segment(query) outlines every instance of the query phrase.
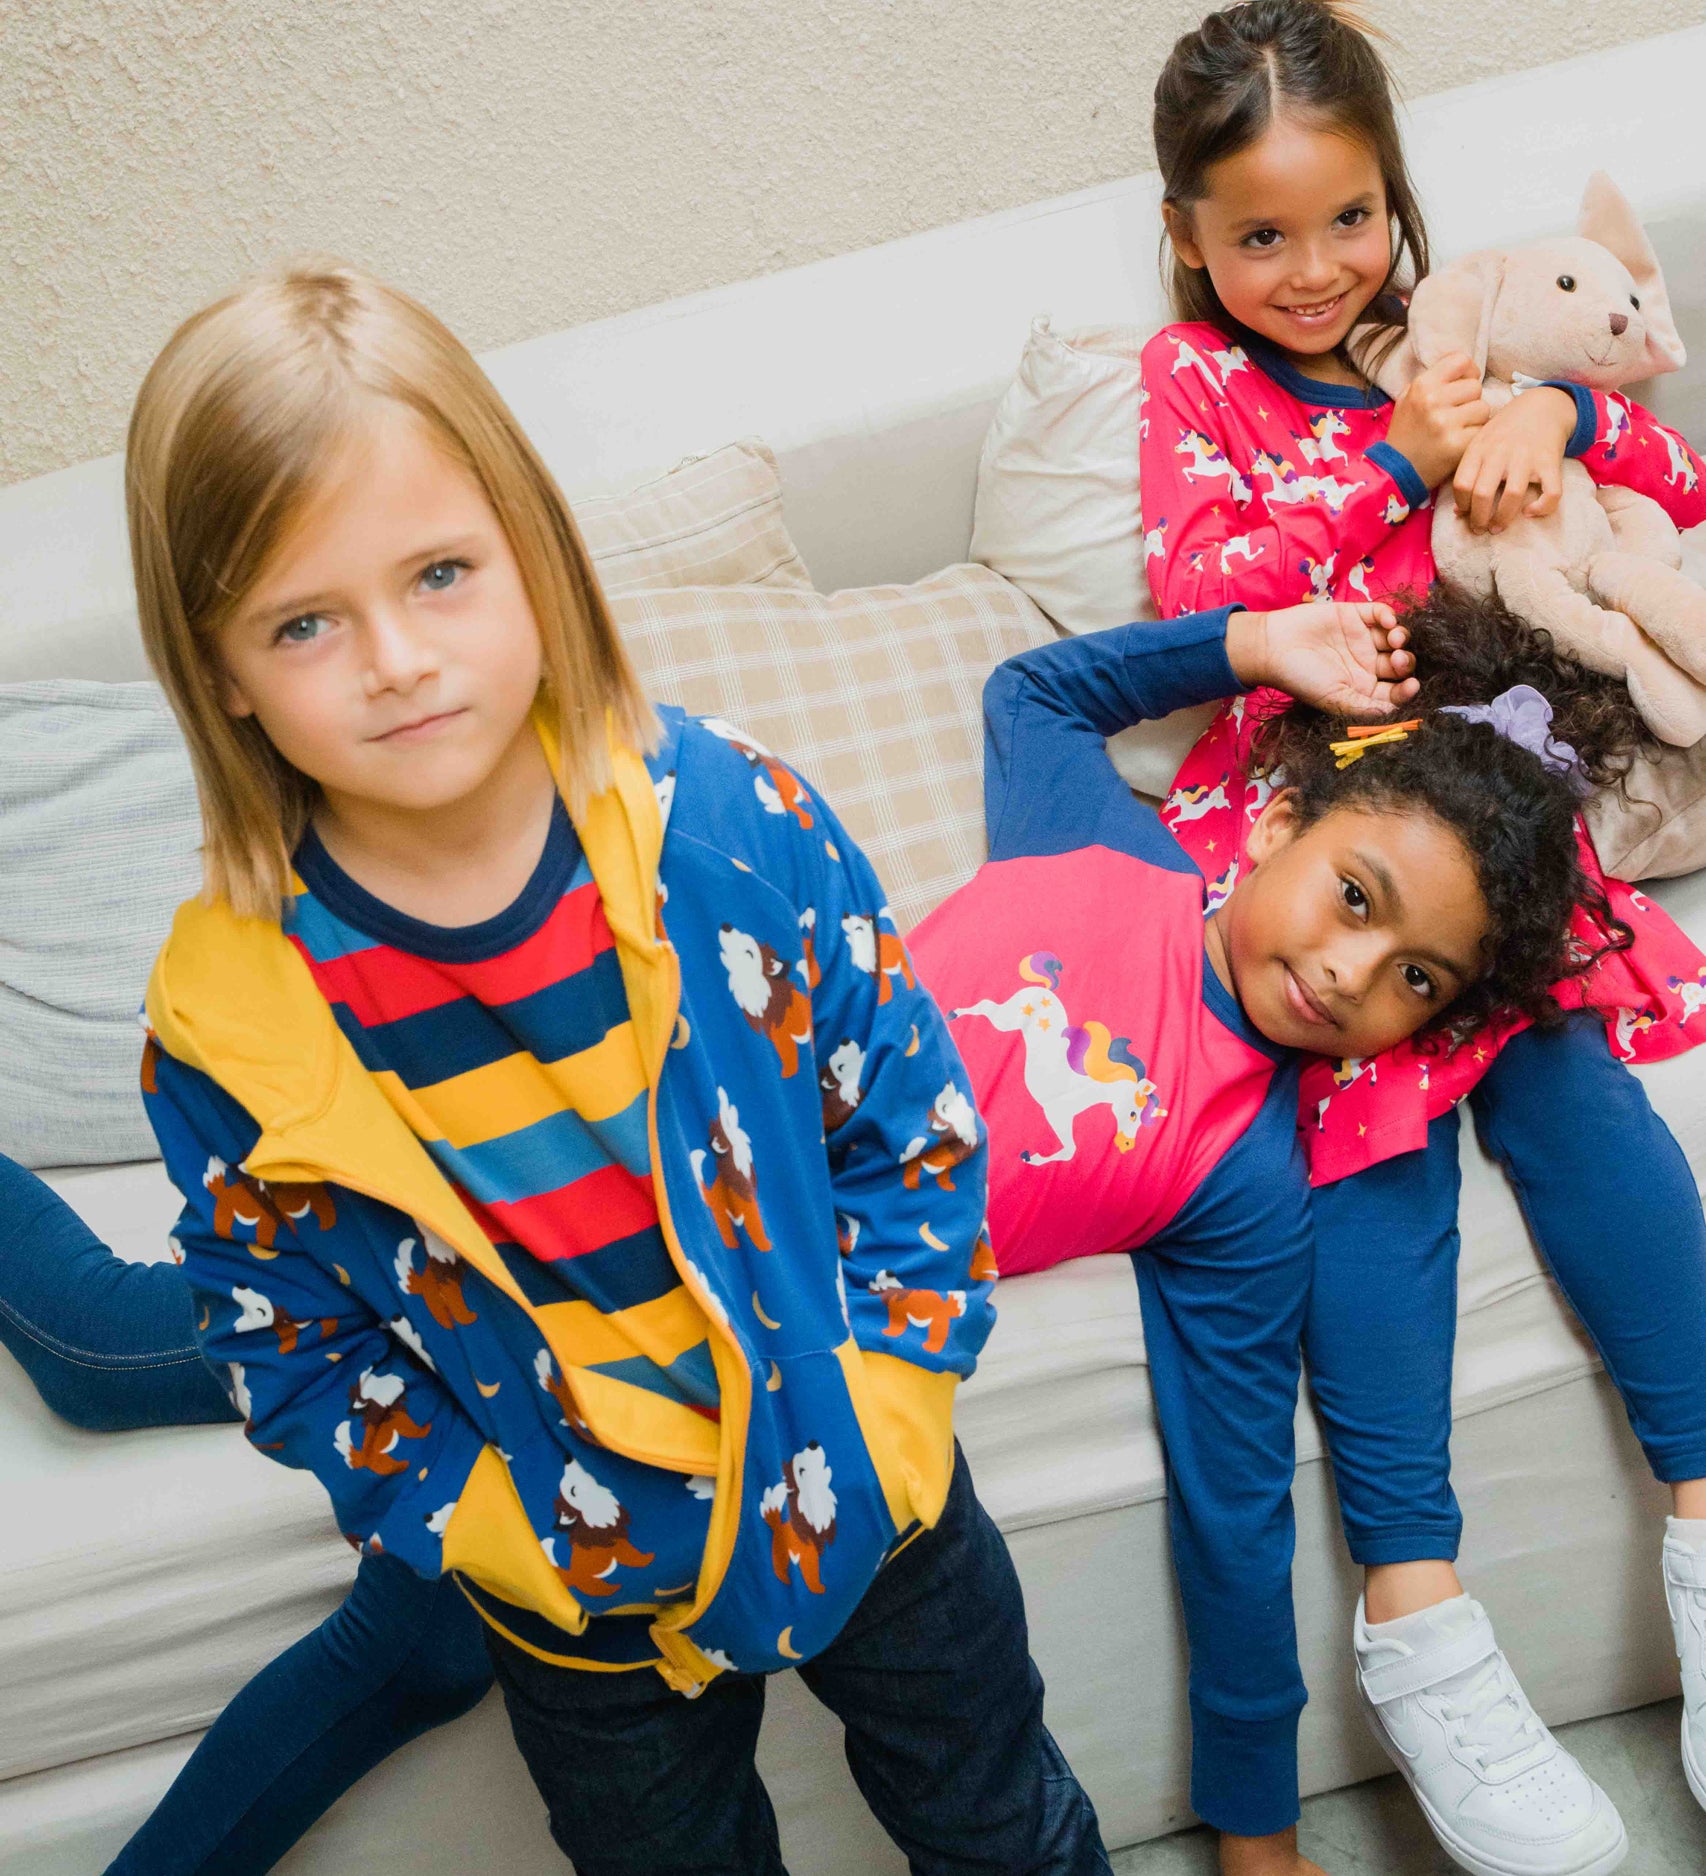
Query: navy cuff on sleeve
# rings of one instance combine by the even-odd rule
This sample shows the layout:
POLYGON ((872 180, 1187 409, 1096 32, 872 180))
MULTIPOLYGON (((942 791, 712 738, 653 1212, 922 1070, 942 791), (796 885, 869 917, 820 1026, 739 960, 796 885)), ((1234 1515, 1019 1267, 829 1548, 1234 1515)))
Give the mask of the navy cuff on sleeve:
POLYGON ((1577 415, 1575 428, 1565 450, 1566 458, 1578 458, 1594 445, 1598 437, 1598 414, 1593 392, 1580 384, 1559 380, 1544 381, 1546 388, 1557 388, 1570 394, 1575 402, 1577 415))
POLYGON ((1431 492, 1409 459, 1386 441, 1377 441, 1365 453, 1366 458, 1385 471, 1397 485, 1409 507, 1414 510, 1426 504, 1431 492))

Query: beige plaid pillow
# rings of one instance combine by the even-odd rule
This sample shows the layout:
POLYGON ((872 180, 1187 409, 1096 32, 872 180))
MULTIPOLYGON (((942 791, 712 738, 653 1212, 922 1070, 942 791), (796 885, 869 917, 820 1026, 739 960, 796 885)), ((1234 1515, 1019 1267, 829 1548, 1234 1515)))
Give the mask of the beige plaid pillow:
POLYGON ((655 590, 616 599, 615 615, 649 693, 699 714, 725 717, 801 769, 868 854, 888 891, 896 922, 905 931, 970 876, 983 857, 981 688, 997 662, 1055 638, 1047 619, 1019 589, 985 567, 951 567, 913 586, 845 590, 833 595, 770 588, 655 590))
POLYGON ((573 514, 608 595, 655 587, 758 585, 810 589, 811 579, 784 526, 780 484, 773 454, 762 442, 751 440, 731 444, 622 495, 573 503, 573 514))

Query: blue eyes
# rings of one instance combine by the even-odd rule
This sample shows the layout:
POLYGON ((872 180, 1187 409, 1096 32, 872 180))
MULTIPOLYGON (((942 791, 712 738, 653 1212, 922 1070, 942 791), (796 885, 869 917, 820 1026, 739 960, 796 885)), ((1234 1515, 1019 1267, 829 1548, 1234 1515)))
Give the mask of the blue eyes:
MULTIPOLYGON (((305 645, 312 643, 322 636, 331 622, 324 614, 303 614, 287 620, 278 626, 273 635, 273 644, 305 645)), ((461 580, 462 575, 470 569, 471 563, 464 559, 447 559, 429 564, 417 578, 421 590, 430 594, 440 594, 452 590, 461 580)))
POLYGON ((320 615, 303 615, 287 621, 279 627, 275 635, 275 642, 281 643, 302 644, 312 642, 325 622, 320 615))
POLYGON ((435 563, 425 569, 420 577, 422 586, 429 592, 444 592, 454 585, 461 572, 466 569, 467 562, 455 560, 447 560, 435 563))

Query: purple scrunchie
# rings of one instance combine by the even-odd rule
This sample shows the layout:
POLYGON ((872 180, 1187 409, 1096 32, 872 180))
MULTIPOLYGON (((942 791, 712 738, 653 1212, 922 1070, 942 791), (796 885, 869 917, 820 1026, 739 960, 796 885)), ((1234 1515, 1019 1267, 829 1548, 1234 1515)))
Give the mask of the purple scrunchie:
POLYGON ((1554 738, 1550 732, 1554 711, 1546 698, 1532 686, 1523 684, 1510 688, 1487 705, 1443 706, 1440 713, 1458 715, 1469 721, 1488 723, 1502 736, 1535 754, 1549 771, 1567 777, 1579 795, 1592 791, 1576 749, 1567 743, 1554 738))

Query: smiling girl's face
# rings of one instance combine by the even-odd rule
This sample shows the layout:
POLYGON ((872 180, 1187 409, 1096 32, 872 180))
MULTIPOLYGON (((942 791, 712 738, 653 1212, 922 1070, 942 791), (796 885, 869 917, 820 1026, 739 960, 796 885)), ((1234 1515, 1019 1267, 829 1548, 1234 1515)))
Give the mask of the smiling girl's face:
POLYGON ((377 405, 335 461, 217 640, 225 705, 234 716, 255 718, 281 756, 317 784, 335 815, 343 802, 428 814, 470 799, 510 762, 538 759, 529 718, 543 674, 543 654, 533 610, 505 530, 477 480, 437 445, 421 421, 401 406, 377 405))
POLYGON ((1186 209, 1165 203, 1163 213, 1178 258, 1190 268, 1206 268, 1221 302, 1230 317, 1277 346, 1295 364, 1307 371, 1334 352, 1387 280, 1392 264, 1391 224, 1380 166, 1365 144, 1282 115, 1253 143, 1209 168, 1206 193, 1186 209))

